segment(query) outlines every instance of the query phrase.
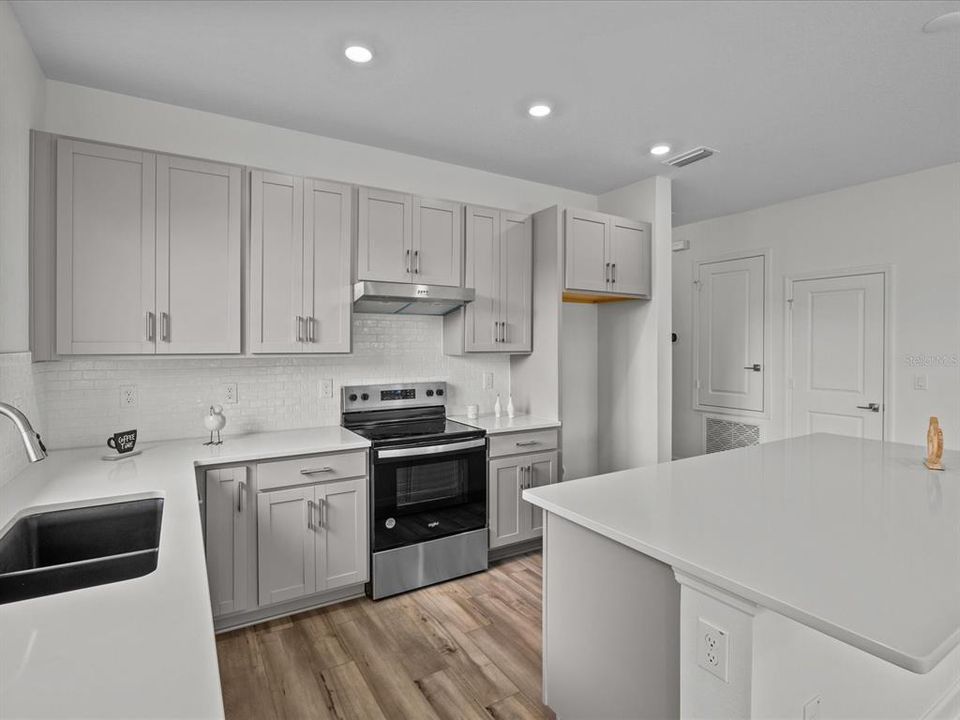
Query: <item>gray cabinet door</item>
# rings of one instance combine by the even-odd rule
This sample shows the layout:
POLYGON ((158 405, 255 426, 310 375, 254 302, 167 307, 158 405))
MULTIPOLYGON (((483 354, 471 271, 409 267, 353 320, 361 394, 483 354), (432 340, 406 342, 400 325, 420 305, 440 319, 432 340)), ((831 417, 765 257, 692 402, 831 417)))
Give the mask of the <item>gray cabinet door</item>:
POLYGON ((611 250, 609 259, 611 263, 610 282, 609 288, 617 294, 634 295, 641 297, 650 297, 651 273, 651 224, 619 218, 611 218, 611 250))
MULTIPOLYGON (((559 474, 558 452, 554 451, 526 457, 526 477, 524 481, 525 487, 538 487, 558 482, 559 474)), ((542 509, 521 500, 523 511, 526 538, 542 537, 543 526, 542 509)))
POLYGON ((317 586, 316 540, 317 536, 316 523, 317 519, 315 487, 309 486, 260 493, 257 498, 258 514, 258 547, 259 605, 263 606, 296 598, 316 592, 317 586))
POLYGON ((249 609, 247 601, 248 594, 247 549, 249 544, 250 522, 249 492, 246 467, 235 467, 210 470, 205 473, 206 493, 206 560, 212 609, 214 617, 249 609))
POLYGON ((611 218, 606 214, 590 211, 568 209, 565 213, 565 286, 566 290, 601 292, 609 291, 609 250, 611 230, 611 218))
POLYGON ((412 213, 412 197, 406 194, 361 187, 358 192, 358 227, 357 280, 399 282, 412 282, 412 213))
POLYGON ((515 543, 525 539, 524 530, 525 523, 522 518, 520 494, 521 487, 521 468, 525 463, 526 455, 489 461, 488 477, 489 547, 494 548, 515 543))
POLYGON ((500 303, 501 341, 496 349, 511 352, 528 352, 532 350, 532 295, 533 261, 532 220, 527 216, 515 213, 501 212, 501 263, 500 303))
POLYGON ((157 354, 240 353, 240 280, 241 252, 240 167, 162 155, 157 157, 157 302, 159 317, 157 354))
POLYGON ((414 282, 424 284, 462 287, 463 237, 463 207, 460 203, 414 197, 413 202, 413 255, 411 265, 414 282))
POLYGON ((304 275, 303 200, 303 180, 297 177, 254 170, 251 174, 250 279, 250 348, 253 353, 293 353, 302 350, 303 316, 304 275))
POLYGON ((153 354, 155 350, 156 212, 156 154, 62 139, 57 140, 57 352, 61 354, 153 354))
POLYGON ((495 209, 473 206, 468 206, 465 215, 466 223, 465 286, 475 289, 476 299, 464 307, 464 351, 469 352, 495 351, 500 349, 498 342, 500 314, 501 254, 502 245, 500 224, 502 212, 495 209))
POLYGON ((367 481, 365 477, 331 482, 316 486, 316 494, 319 532, 317 546, 317 591, 328 590, 364 582, 369 579, 367 543, 367 481))
POLYGON ((305 257, 303 262, 304 274, 304 351, 314 353, 350 352, 351 346, 352 295, 351 288, 352 192, 350 186, 317 180, 307 180, 304 187, 303 224, 305 257))

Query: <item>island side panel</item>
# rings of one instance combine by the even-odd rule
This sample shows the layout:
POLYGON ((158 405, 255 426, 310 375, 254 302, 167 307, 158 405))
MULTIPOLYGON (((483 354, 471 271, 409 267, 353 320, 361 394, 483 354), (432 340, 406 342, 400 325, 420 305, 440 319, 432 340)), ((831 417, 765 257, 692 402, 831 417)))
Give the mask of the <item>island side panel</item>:
POLYGON ((548 512, 546 516, 544 575, 544 700, 561 720, 588 718, 595 720, 628 718, 649 719, 679 718, 680 703, 680 590, 671 567, 548 512))

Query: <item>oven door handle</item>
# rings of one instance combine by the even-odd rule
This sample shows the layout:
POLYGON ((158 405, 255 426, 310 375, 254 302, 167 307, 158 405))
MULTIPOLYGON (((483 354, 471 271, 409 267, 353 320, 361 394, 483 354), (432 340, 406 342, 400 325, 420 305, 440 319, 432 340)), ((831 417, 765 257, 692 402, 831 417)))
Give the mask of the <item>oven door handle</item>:
POLYGON ((428 446, 378 450, 376 456, 378 460, 440 454, 476 448, 485 447, 486 443, 486 438, 482 438, 473 440, 428 446))

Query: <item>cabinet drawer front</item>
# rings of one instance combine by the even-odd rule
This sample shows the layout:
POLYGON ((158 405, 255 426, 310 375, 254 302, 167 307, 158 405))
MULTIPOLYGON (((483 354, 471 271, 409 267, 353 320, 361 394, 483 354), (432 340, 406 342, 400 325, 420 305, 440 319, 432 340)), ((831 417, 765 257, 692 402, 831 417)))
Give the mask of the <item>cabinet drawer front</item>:
POLYGON ((257 482, 259 491, 282 487, 309 484, 326 481, 365 476, 367 471, 366 451, 354 451, 354 452, 312 456, 258 464, 257 482))
POLYGON ((556 429, 548 429, 539 431, 490 436, 490 458, 522 453, 530 453, 556 449, 558 445, 558 433, 556 429))

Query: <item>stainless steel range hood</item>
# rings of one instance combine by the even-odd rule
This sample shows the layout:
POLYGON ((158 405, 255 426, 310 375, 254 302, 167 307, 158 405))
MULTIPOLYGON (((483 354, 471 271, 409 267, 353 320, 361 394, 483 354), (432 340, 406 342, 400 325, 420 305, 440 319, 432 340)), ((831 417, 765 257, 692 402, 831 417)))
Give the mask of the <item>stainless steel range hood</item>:
POLYGON ((475 289, 467 288, 385 282, 361 281, 354 284, 354 311, 360 313, 444 315, 475 299, 475 289))

